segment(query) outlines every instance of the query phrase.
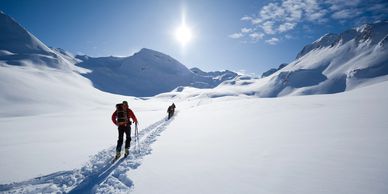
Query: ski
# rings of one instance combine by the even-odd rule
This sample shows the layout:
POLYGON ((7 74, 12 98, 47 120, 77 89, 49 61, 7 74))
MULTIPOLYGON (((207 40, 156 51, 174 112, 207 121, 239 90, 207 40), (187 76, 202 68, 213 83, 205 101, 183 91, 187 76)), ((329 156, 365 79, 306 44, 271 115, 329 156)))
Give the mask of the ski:
POLYGON ((118 158, 114 158, 111 163, 113 164, 114 163, 118 160, 118 158))
POLYGON ((120 155, 118 158, 116 155, 112 161, 112 165, 114 163, 119 159, 120 159, 120 155))

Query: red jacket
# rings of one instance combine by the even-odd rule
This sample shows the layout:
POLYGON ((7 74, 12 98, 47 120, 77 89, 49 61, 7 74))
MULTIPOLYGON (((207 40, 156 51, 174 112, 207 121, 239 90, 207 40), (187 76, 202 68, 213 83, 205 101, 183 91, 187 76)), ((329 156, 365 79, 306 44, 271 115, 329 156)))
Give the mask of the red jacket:
MULTIPOLYGON (((128 120, 129 122, 131 117, 133 121, 135 123, 137 123, 138 122, 136 117, 132 110, 128 108, 127 110, 128 116, 127 114, 128 118, 128 120)), ((116 126, 117 124, 117 110, 113 112, 112 117, 112 121, 116 126)))

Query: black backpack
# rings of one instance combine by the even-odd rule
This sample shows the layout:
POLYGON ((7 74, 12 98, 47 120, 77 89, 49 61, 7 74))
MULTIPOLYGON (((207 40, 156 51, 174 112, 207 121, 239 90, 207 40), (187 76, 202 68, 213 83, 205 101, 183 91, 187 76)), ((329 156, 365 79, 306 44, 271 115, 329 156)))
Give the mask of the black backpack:
POLYGON ((120 125, 124 125, 128 124, 129 120, 128 119, 128 115, 127 110, 124 109, 124 105, 122 104, 116 104, 116 108, 117 120, 117 124, 120 125))

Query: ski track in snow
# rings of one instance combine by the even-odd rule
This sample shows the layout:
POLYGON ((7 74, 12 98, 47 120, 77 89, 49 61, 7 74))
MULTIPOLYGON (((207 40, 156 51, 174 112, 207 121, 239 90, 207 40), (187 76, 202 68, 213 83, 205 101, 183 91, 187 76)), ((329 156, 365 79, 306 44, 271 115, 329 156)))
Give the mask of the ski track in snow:
MULTIPOLYGON (((138 140, 133 135, 132 138, 130 152, 127 158, 121 158, 112 165, 112 160, 115 153, 115 145, 102 151, 91 157, 90 161, 85 165, 79 169, 67 171, 62 171, 20 182, 8 184, 0 185, 0 193, 85 193, 126 193, 131 191, 135 184, 126 175, 127 172, 131 170, 139 167, 144 156, 151 154, 152 149, 151 144, 156 141, 157 137, 165 130, 167 126, 174 118, 177 114, 177 111, 174 116, 169 121, 166 117, 139 131, 138 140)), ((133 126, 132 131, 135 130, 133 126)))

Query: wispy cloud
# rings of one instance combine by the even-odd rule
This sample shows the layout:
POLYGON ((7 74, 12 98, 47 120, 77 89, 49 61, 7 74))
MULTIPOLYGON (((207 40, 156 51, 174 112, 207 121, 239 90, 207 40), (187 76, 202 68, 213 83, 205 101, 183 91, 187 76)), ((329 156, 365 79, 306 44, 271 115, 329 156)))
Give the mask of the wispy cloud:
POLYGON ((360 0, 274 0, 260 8, 258 10, 257 14, 246 15, 239 19, 247 25, 238 32, 228 36, 234 38, 241 38, 248 39, 248 41, 255 42, 266 37, 265 43, 276 45, 281 40, 290 38, 290 33, 297 28, 305 28, 302 26, 311 25, 318 25, 326 23, 335 22, 353 21, 355 25, 356 21, 364 21, 382 19, 387 19, 386 13, 388 12, 388 2, 385 0, 370 0, 366 1, 360 0), (247 33, 250 35, 245 36, 247 33))
POLYGON ((251 34, 248 35, 253 39, 251 40, 257 41, 263 39, 264 35, 264 33, 259 33, 255 32, 251 34))
POLYGON ((267 43, 271 45, 276 45, 280 40, 277 38, 274 37, 272 38, 264 41, 267 43))
POLYGON ((249 28, 242 28, 241 31, 243 33, 249 33, 253 31, 253 29, 249 28))
POLYGON ((252 19, 253 18, 249 16, 245 16, 241 18, 241 21, 251 21, 252 19))
POLYGON ((232 33, 234 34, 230 34, 229 37, 233 39, 238 39, 243 37, 244 35, 241 33, 232 33))
POLYGON ((332 14, 332 18, 337 19, 345 19, 354 18, 361 14, 358 10, 354 9, 346 9, 338 11, 337 11, 332 14))
POLYGON ((279 25, 278 30, 280 32, 286 32, 293 29, 296 25, 296 23, 294 23, 286 22, 286 23, 279 25))

